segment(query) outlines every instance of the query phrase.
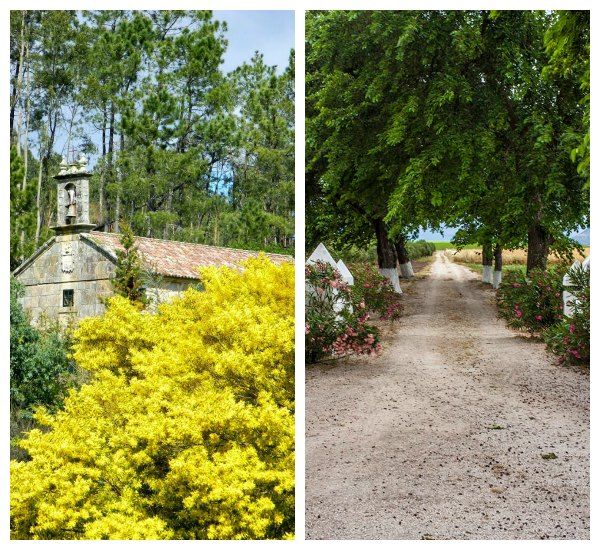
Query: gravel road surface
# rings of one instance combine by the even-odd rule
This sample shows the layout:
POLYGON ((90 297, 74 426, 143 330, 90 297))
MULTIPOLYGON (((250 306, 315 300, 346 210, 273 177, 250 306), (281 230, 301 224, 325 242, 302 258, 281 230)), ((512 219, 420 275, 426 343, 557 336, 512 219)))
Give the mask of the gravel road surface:
POLYGON ((583 369, 557 366, 540 341, 530 340, 508 329, 496 317, 492 290, 479 282, 479 276, 438 252, 433 262, 405 287, 405 315, 384 332, 384 352, 379 358, 354 358, 306 368, 306 536, 310 539, 589 539, 589 372, 583 369))

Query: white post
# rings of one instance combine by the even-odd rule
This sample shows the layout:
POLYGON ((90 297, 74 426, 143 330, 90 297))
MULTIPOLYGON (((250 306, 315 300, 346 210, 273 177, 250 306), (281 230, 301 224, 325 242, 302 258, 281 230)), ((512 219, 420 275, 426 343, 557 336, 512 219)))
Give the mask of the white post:
MULTIPOLYGON (((340 269, 338 265, 323 243, 320 243, 308 259, 306 263, 311 264, 317 263, 319 261, 326 263, 330 265, 341 273, 343 279, 345 280, 344 274, 340 269)), ((339 295, 339 291, 337 289, 333 289, 333 294, 335 298, 333 306, 334 311, 337 313, 343 309, 345 304, 339 295)), ((310 285, 306 285, 306 292, 310 293, 314 292, 310 285)), ((353 278, 346 266, 343 266, 352 279, 352 285, 353 283, 353 278)))

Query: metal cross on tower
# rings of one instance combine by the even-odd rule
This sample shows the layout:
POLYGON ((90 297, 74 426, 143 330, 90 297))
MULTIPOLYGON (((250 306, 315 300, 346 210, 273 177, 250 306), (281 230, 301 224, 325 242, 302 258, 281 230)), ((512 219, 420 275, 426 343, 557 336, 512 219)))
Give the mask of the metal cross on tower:
POLYGON ((71 147, 67 152, 67 161, 69 164, 73 164, 77 162, 77 150, 75 147, 71 147), (69 153, 71 156, 70 160, 69 158, 69 153))

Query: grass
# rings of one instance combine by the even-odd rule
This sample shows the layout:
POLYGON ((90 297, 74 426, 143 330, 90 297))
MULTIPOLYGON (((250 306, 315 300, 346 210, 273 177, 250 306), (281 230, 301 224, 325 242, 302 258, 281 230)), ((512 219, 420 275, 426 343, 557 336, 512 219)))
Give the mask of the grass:
MULTIPOLYGON (((438 242, 432 241, 436 248, 436 250, 440 250, 455 249, 455 245, 450 242, 438 242)), ((480 247, 476 244, 469 244, 463 248, 468 249, 478 248, 480 247)))

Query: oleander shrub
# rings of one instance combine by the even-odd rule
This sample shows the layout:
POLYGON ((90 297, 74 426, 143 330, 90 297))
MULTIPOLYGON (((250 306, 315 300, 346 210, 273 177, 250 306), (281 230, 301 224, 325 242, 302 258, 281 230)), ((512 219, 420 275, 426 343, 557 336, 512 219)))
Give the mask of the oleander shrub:
POLYGON ((372 264, 360 263, 362 264, 351 264, 350 270, 354 277, 354 284, 351 288, 352 301, 356 304, 364 303, 367 311, 378 314, 381 319, 386 320, 394 320, 399 318, 402 312, 401 295, 394 291, 393 287, 389 279, 381 275, 372 264))
POLYGON ((574 298, 570 301, 574 312, 571 317, 567 317, 562 321, 546 329, 543 333, 543 338, 549 350, 558 356, 559 362, 569 364, 589 364, 590 360, 590 271, 579 266, 570 269, 570 279, 574 286, 569 289, 574 298))
POLYGON ((306 363, 314 363, 326 357, 338 357, 350 354, 377 354, 381 348, 378 328, 367 323, 369 315, 364 301, 354 302, 350 286, 342 280, 340 272, 325 262, 317 262, 305 267, 306 292, 305 335, 306 363))
POLYGON ((294 270, 292 264, 275 265, 263 257, 247 261, 243 271, 223 267, 202 269, 203 292, 192 288, 170 302, 160 305, 156 314, 145 312, 122 296, 110 298, 105 315, 81 320, 74 336, 74 356, 78 364, 91 373, 91 382, 69 393, 62 410, 54 413, 42 408, 35 415, 44 428, 31 430, 21 443, 32 458, 28 461, 11 461, 11 536, 15 539, 239 539, 290 538, 294 531, 294 270))
POLYGON ((562 320, 562 275, 565 271, 559 267, 553 267, 546 271, 540 270, 533 270, 529 277, 525 274, 518 271, 507 271, 496 295, 499 315, 506 320, 507 324, 513 328, 526 330, 533 333, 538 333, 562 320))

